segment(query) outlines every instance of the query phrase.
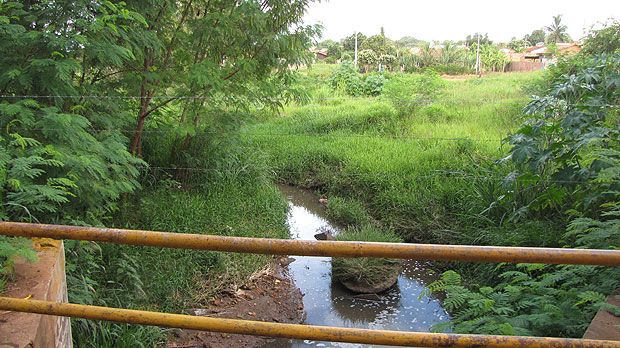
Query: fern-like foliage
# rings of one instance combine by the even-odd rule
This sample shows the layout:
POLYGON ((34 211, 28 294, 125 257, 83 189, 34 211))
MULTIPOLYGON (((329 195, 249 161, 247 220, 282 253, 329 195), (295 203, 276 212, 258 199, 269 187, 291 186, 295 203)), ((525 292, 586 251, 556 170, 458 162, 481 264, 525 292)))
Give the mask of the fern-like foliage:
MULTIPOLYGON (((143 22, 140 16, 124 8, 124 4, 77 2, 71 3, 42 1, 38 2, 22 2, 4 1, 0 6, 0 49, 7 54, 0 55, 0 94, 4 95, 0 102, 0 220, 52 223, 80 223, 100 224, 111 216, 121 195, 132 192, 139 187, 137 167, 145 164, 127 151, 128 139, 118 129, 128 124, 128 112, 120 112, 118 108, 126 104, 103 99, 83 99, 77 96, 88 94, 101 94, 102 89, 115 90, 109 85, 97 83, 96 75, 108 73, 110 68, 123 66, 133 55, 125 45, 127 32, 120 27, 130 22, 143 22)), ((11 267, 14 257, 25 256, 30 259, 33 254, 27 243, 20 240, 1 237, 0 242, 0 266, 6 273, 11 267)))
MULTIPOLYGON (((560 242, 568 247, 585 248, 617 249, 620 245, 620 130, 616 105, 620 102, 620 53, 595 57, 581 56, 562 62, 549 73, 547 95, 534 98, 525 110, 530 117, 521 129, 509 139, 513 147, 509 157, 517 168, 505 181, 515 189, 503 195, 504 205, 509 201, 519 218, 535 212, 541 217, 549 215, 566 220, 567 229, 560 242), (532 184, 524 185, 519 181, 525 179, 532 184)), ((594 266, 503 265, 499 284, 488 286, 465 285, 457 274, 450 270, 428 288, 433 292, 446 293, 445 307, 453 314, 453 321, 437 329, 448 329, 458 333, 468 333, 581 337, 596 311, 602 308, 615 312, 620 310, 604 303, 606 296, 620 286, 620 269, 594 266)))

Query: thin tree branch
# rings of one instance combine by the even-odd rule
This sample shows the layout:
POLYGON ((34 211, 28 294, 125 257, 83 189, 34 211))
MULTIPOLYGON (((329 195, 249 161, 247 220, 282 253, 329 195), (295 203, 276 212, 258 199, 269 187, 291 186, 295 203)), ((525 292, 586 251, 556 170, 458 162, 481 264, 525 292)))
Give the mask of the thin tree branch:
POLYGON ((172 97, 154 106, 150 109, 145 112, 144 117, 146 117, 151 113, 164 106, 175 100, 179 99, 179 97, 172 97))

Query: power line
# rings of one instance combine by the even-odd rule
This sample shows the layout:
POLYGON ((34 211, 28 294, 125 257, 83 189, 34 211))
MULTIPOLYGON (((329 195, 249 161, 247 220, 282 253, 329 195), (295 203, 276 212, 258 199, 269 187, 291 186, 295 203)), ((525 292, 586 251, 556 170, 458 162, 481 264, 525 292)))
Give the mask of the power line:
MULTIPOLYGON (((71 98, 94 99, 124 99, 129 100, 152 99, 167 99, 190 100, 211 99, 211 96, 197 95, 157 95, 149 97, 143 96, 134 96, 128 95, 124 96, 112 95, 0 95, 0 99, 40 99, 71 98)), ((320 101, 374 101, 379 97, 359 97, 355 98, 345 97, 322 97, 318 98, 310 98, 306 100, 295 101, 301 105, 312 105, 313 102, 320 101)), ((422 98, 401 98, 397 99, 391 99, 385 101, 401 103, 415 103, 424 104, 433 100, 422 98)), ((620 104, 597 104, 571 103, 570 106, 597 107, 606 107, 615 108, 620 107, 620 104)), ((461 104, 475 104, 479 102, 463 103, 461 104)))
MULTIPOLYGON (((333 173, 333 176, 362 177, 390 178, 396 176, 401 178, 406 181, 420 181, 423 179, 453 179, 468 180, 477 179, 490 181, 509 182, 505 177, 494 177, 454 171, 435 171, 430 174, 417 175, 405 178, 403 173, 369 173, 338 171, 333 173)), ((143 166, 136 166, 136 168, 167 170, 174 170, 192 172, 201 172, 206 173, 210 172, 221 173, 229 172, 225 169, 213 168, 179 167, 143 166)), ((575 180, 525 179, 514 178, 513 183, 541 183, 576 184, 582 184, 587 183, 587 180, 575 180)), ((302 174, 307 171, 301 170, 271 168, 270 172, 276 175, 280 173, 291 174, 302 174)), ((250 173, 254 171, 244 169, 238 170, 230 170, 230 172, 243 173, 243 172, 250 173)))
MULTIPOLYGON (((255 132, 242 130, 238 133, 230 133, 242 136, 255 137, 279 137, 302 138, 357 138, 380 139, 400 139, 422 141, 451 141, 496 142, 501 142, 505 140, 501 138, 487 138, 461 137, 441 137, 427 136, 384 134, 333 134, 333 132, 321 133, 303 133, 267 132, 255 132)), ((99 132, 111 131, 128 132, 134 132, 136 128, 87 128, 87 130, 99 132)), ((173 129, 161 130, 153 130, 145 129, 141 132, 146 133, 170 134, 177 132, 173 129)), ((29 128, 28 131, 62 131, 66 128, 29 128)))

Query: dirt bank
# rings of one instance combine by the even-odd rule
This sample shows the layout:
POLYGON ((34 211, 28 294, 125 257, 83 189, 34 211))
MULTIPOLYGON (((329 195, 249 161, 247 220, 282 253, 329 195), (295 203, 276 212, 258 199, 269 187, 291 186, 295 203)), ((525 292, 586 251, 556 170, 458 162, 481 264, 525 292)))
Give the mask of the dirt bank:
MULTIPOLYGON (((213 300, 210 307, 206 308, 196 309, 190 314, 212 317, 253 320, 286 323, 302 323, 304 319, 303 301, 301 292, 295 285, 288 273, 288 264, 292 259, 284 257, 277 257, 261 271, 255 273, 244 285, 213 300)), ((204 347, 212 348, 226 347, 263 347, 270 346, 275 340, 263 337, 206 332, 189 330, 173 330, 166 344, 170 348, 185 348, 204 347)))

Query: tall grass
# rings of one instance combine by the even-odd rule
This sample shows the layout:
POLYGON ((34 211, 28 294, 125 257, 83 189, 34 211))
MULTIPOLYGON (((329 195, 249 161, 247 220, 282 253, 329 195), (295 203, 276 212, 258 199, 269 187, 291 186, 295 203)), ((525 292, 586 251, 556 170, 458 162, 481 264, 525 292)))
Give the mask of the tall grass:
POLYGON ((381 97, 367 98, 355 98, 339 96, 323 99, 322 94, 308 105, 287 106, 282 115, 242 128, 247 145, 266 155, 281 182, 318 189, 325 193, 362 202, 374 218, 379 220, 387 227, 399 231, 405 239, 412 241, 475 243, 482 241, 501 245, 506 241, 482 235, 482 227, 490 227, 483 213, 496 197, 485 194, 501 183, 504 173, 489 174, 487 169, 494 160, 501 157, 505 150, 502 140, 519 122, 522 108, 528 100, 522 86, 538 78, 538 74, 498 74, 482 78, 445 81, 445 87, 430 104, 422 104, 405 114, 398 113, 390 102, 381 97))
MULTIPOLYGON (((173 125, 158 125, 159 132, 145 143, 145 156, 152 167, 144 172, 142 180, 143 190, 126 199, 115 223, 116 227, 148 230, 249 237, 288 238, 286 223, 287 203, 273 183, 272 176, 263 159, 240 145, 235 127, 228 131, 210 129, 188 138, 178 137, 171 130, 173 125)), ((268 256, 132 246, 76 244, 68 248, 69 294, 72 302, 171 312, 183 312, 206 305, 218 293, 239 285, 268 261, 268 256)), ((73 322, 74 341, 78 347, 155 347, 164 341, 166 332, 162 329, 78 320, 73 322)))

